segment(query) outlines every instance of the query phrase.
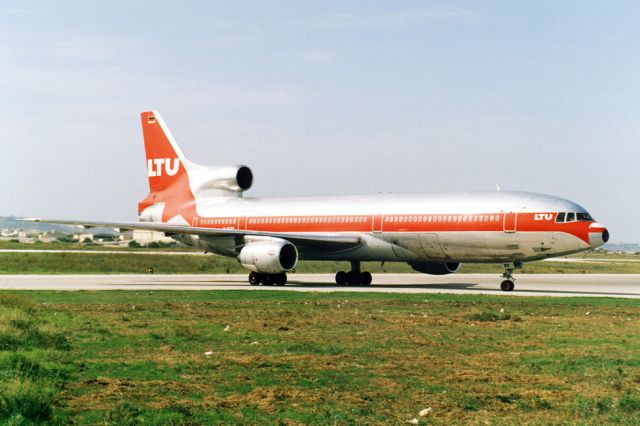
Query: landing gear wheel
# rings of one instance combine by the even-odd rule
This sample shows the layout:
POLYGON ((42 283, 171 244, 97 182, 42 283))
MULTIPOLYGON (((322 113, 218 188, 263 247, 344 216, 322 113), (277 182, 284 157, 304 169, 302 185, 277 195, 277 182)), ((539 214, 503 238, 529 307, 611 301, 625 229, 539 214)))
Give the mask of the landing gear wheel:
POLYGON ((343 271, 340 271, 336 273, 335 280, 338 285, 346 285, 348 281, 347 280, 347 273, 343 271))
POLYGON ((372 276, 370 272, 362 272, 360 275, 360 283, 363 285, 370 285, 372 281, 372 276))
POLYGON ((256 286, 260 284, 262 280, 262 275, 256 272, 251 272, 248 279, 250 284, 253 286, 256 286))
POLYGON ((507 280, 509 279, 502 281, 501 286, 501 290, 504 291, 513 291, 515 286, 514 282, 511 280, 507 280))
POLYGON ((262 284, 266 286, 271 286, 275 284, 274 276, 272 275, 266 275, 263 277, 262 284))
POLYGON ((350 285, 358 285, 359 283, 359 273, 352 271, 346 272, 347 282, 350 285))
POLYGON ((287 282, 287 277, 286 273, 282 273, 274 276, 274 281, 276 285, 280 286, 284 286, 287 282))

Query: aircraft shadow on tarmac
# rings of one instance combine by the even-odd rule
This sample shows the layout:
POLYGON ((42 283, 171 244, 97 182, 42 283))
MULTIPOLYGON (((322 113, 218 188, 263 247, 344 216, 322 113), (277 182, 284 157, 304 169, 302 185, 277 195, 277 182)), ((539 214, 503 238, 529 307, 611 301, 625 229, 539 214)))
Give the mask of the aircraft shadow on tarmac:
MULTIPOLYGON (((510 294, 502 291, 497 284, 495 289, 485 287, 478 283, 404 284, 374 284, 365 287, 361 286, 340 286, 332 283, 322 282, 315 282, 289 281, 286 286, 293 287, 311 289, 322 289, 333 288, 342 290, 351 288, 357 291, 359 289, 367 289, 373 291, 377 289, 408 289, 459 290, 476 291, 480 293, 510 294)), ((640 291, 632 293, 597 291, 582 291, 555 289, 526 289, 516 287, 515 293, 565 294, 613 296, 631 296, 640 297, 640 291)), ((248 286, 248 283, 244 281, 231 281, 223 279, 205 279, 196 281, 171 280, 160 283, 153 283, 153 285, 163 284, 170 285, 181 285, 200 286, 205 287, 214 284, 226 284, 230 286, 248 286)), ((278 286, 272 286, 273 289, 282 288, 278 286)))
MULTIPOLYGON (((375 284, 365 287, 372 290, 385 288, 396 289, 421 289, 464 290, 473 290, 484 293, 490 292, 494 292, 498 294, 510 294, 504 292, 496 285, 495 289, 483 287, 475 288, 481 285, 478 283, 437 283, 435 284, 375 284)), ((565 294, 615 296, 640 296, 640 292, 632 293, 597 291, 582 291, 555 289, 524 289, 516 287, 514 291, 522 293, 565 294)), ((287 285, 295 285, 296 287, 315 288, 327 288, 327 286, 332 286, 339 289, 350 288, 359 289, 363 286, 340 286, 333 284, 289 281, 287 285)))

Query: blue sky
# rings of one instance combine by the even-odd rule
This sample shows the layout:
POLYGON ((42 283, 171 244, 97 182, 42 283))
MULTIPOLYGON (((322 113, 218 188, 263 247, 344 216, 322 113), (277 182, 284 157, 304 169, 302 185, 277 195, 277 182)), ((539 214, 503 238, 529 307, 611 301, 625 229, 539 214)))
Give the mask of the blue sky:
POLYGON ((640 4, 636 2, 545 1, 425 2, 243 2, 0 2, 0 155, 3 160, 0 184, 0 213, 61 218, 135 220, 136 204, 147 192, 139 111, 159 109, 188 157, 206 165, 245 163, 253 168, 256 180, 250 196, 343 193, 416 192, 447 190, 516 189, 561 195, 583 205, 612 231, 613 241, 640 241, 634 212, 639 210, 640 68, 640 4))

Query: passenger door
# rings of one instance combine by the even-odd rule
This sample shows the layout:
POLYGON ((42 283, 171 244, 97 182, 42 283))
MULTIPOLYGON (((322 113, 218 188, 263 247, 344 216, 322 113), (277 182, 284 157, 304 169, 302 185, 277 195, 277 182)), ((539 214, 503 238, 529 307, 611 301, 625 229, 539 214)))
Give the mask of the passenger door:
POLYGON ((518 213, 514 212, 509 212, 504 214, 503 227, 503 229, 505 233, 515 233, 517 228, 517 221, 518 213))
POLYGON ((373 233, 381 233, 383 230, 383 215, 373 215, 372 218, 372 229, 373 233))

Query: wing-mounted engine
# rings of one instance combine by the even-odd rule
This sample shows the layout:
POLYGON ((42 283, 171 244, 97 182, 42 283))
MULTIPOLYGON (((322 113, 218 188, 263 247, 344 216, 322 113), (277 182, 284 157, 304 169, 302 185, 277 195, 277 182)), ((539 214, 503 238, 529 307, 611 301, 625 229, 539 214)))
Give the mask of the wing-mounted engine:
POLYGON ((432 275, 444 275, 451 274, 457 272, 460 268, 461 264, 452 262, 411 262, 407 263, 416 271, 419 272, 432 275))
POLYGON ((251 188, 253 181, 253 174, 250 168, 244 165, 232 166, 204 166, 191 163, 188 166, 188 171, 191 190, 197 198, 202 197, 230 196, 241 197, 243 192, 251 188))
POLYGON ((242 266, 255 272, 270 274, 276 274, 288 271, 294 269, 298 260, 298 252, 295 246, 291 243, 285 240, 277 239, 258 241, 250 242, 243 247, 238 257, 242 266))

